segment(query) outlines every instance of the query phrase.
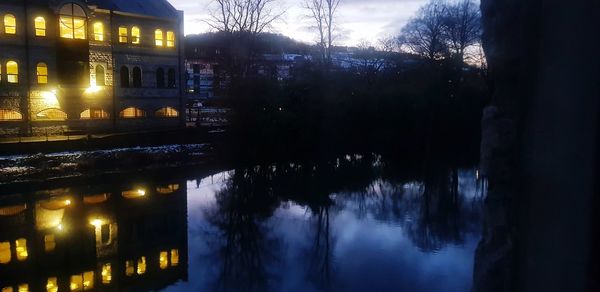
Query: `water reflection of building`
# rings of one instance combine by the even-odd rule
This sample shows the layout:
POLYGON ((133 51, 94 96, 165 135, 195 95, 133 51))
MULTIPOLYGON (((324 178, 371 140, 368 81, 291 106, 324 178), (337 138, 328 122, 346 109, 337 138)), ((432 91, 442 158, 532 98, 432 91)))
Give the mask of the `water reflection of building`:
POLYGON ((187 281, 187 205, 185 181, 158 185, 61 189, 23 195, 3 196, 0 200, 0 288, 2 292, 17 291, 79 291, 96 290, 105 291, 128 290, 138 291, 157 290, 181 280, 187 281))

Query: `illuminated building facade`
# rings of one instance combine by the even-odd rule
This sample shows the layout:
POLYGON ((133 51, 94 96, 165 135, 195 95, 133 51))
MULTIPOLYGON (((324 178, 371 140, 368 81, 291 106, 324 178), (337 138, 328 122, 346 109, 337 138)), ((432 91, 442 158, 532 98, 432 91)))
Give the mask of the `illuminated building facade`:
POLYGON ((182 74, 183 68, 183 13, 176 10, 165 0, 1 0, 0 8, 0 136, 25 135, 66 134, 70 132, 105 132, 178 127, 183 124, 182 74))
POLYGON ((0 291, 157 291, 178 282, 188 280, 187 205, 185 182, 176 180, 142 185, 133 183, 36 191, 31 193, 0 196, 0 291))

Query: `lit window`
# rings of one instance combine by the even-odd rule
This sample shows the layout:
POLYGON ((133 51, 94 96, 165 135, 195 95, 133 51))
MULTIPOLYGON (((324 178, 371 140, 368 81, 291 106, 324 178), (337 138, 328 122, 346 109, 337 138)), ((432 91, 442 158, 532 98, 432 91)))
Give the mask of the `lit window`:
POLYGON ((105 111, 101 109, 93 108, 83 111, 80 115, 80 119, 107 119, 109 118, 109 114, 105 111))
POLYGON ((177 266, 179 263, 179 254, 178 249, 172 249, 171 252, 171 266, 177 266))
POLYGON ((119 30, 119 42, 122 43, 127 43, 128 41, 128 31, 126 27, 119 27, 118 32, 119 30))
POLYGON ((35 31, 35 35, 38 36, 46 36, 46 22, 44 18, 42 17, 36 17, 34 20, 35 31))
POLYGON ((120 117, 123 118, 138 118, 145 117, 146 115, 146 113, 142 110, 137 108, 131 107, 129 107, 120 112, 120 117))
POLYGON ((59 21, 60 35, 62 38, 73 39, 86 39, 86 22, 87 17, 83 8, 76 4, 66 4, 61 8, 60 13, 59 21))
POLYGON ((102 266, 102 270, 101 274, 102 278, 102 283, 105 284, 110 284, 112 280, 112 271, 111 264, 109 263, 107 263, 102 266))
POLYGON ((155 31, 155 42, 156 46, 161 47, 163 46, 164 42, 163 43, 163 38, 164 38, 162 30, 158 29, 156 30, 155 31))
POLYGON ((166 269, 168 266, 168 252, 166 251, 161 251, 159 255, 159 265, 160 269, 166 269))
POLYGON ((5 264, 10 262, 11 260, 11 246, 10 242, 0 242, 0 264, 5 264))
POLYGON ((58 121, 66 120, 68 116, 67 115, 64 111, 57 109, 46 109, 36 114, 35 119, 37 120, 58 121))
POLYGON ((6 287, 2 288, 1 292, 13 292, 13 288, 11 287, 6 287))
POLYGON ((167 118, 178 117, 178 111, 175 109, 171 107, 166 107, 160 109, 155 112, 155 116, 158 117, 167 118))
POLYGON ((133 28, 132 26, 131 32, 132 44, 139 44, 140 42, 140 29, 138 27, 134 26, 133 28))
POLYGON ((104 39, 104 28, 103 23, 99 22, 95 22, 93 26, 94 32, 94 40, 97 41, 103 41, 104 39))
POLYGON ((18 65, 16 62, 12 61, 8 61, 6 65, 7 77, 8 82, 10 83, 14 83, 14 84, 18 83, 19 79, 19 72, 18 65))
POLYGON ((47 292, 57 292, 58 290, 58 282, 56 277, 50 277, 47 282, 46 289, 47 292))
POLYGON ((47 84, 48 82, 48 68, 46 64, 44 63, 38 63, 37 66, 37 80, 38 84, 47 84))
POLYGON ((44 240, 45 250, 46 252, 50 252, 54 250, 55 250, 56 246, 55 235, 53 234, 49 234, 44 236, 44 240))
POLYGON ((0 109, 0 121, 3 121, 22 120, 22 116, 19 112, 12 110, 0 109))
POLYGON ((167 31, 167 47, 175 47, 175 35, 173 31, 167 31))
POLYGON ((19 239, 17 239, 15 243, 16 245, 16 254, 17 260, 22 261, 26 260, 28 256, 27 244, 27 240, 23 238, 19 239))
POLYGON ((20 284, 18 287, 18 292, 29 292, 29 288, 28 284, 20 284))
POLYGON ((132 276, 134 273, 134 262, 132 261, 126 261, 125 266, 125 272, 126 276, 132 276))
POLYGON ((144 257, 140 257, 142 258, 138 259, 137 266, 137 271, 136 271, 138 275, 141 275, 145 273, 146 271, 146 258, 144 257))
POLYGON ((8 34, 16 34, 16 19, 14 15, 8 14, 4 16, 4 23, 5 33, 8 34))

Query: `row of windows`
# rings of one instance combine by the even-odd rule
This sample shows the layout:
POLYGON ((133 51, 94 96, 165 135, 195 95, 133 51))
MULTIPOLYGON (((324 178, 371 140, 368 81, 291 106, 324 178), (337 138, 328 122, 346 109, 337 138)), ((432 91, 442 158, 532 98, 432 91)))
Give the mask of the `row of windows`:
MULTIPOLYGON (((131 87, 138 88, 142 87, 142 70, 137 65, 133 68, 131 76, 130 75, 130 71, 128 67, 122 66, 120 70, 120 84, 122 88, 127 88, 131 87), (130 77, 132 81, 130 84, 130 77)), ((158 68, 156 71, 156 88, 176 88, 176 73, 175 69, 169 69, 167 73, 167 81, 165 84, 165 70, 162 68, 158 68)))
MULTIPOLYGON (((176 88, 176 71, 173 69, 169 69, 167 75, 167 82, 165 85, 165 72, 163 68, 158 68, 156 72, 156 88, 176 88)), ((6 78, 8 83, 17 84, 19 81, 19 72, 18 63, 14 61, 8 61, 6 64, 6 78)), ((36 78, 38 84, 48 84, 48 67, 46 63, 41 62, 36 65, 36 78)), ((106 86, 106 79, 105 68, 101 65, 96 65, 95 69, 96 81, 96 86, 106 86)), ((121 79, 121 87, 126 88, 130 87, 130 76, 128 67, 124 66, 120 69, 121 79)), ((133 87, 142 87, 142 72, 140 68, 136 66, 133 69, 132 75, 133 87)), ((0 64, 0 82, 2 79, 2 64, 0 64)))
MULTIPOLYGON (((67 4, 61 10, 59 20, 60 37, 70 39, 87 39, 87 26, 86 15, 82 8, 75 4, 67 4)), ((121 26, 118 28, 119 42, 123 43, 140 44, 141 40, 141 31, 139 27, 133 26, 130 30, 126 27, 121 26)), ((166 37, 162 29, 156 29, 154 32, 154 42, 156 47, 175 47, 175 33, 172 31, 166 31, 166 37)), ((4 32, 7 34, 16 34, 17 30, 16 17, 10 13, 4 16, 4 32)), ((41 37, 46 36, 46 21, 44 17, 38 16, 34 20, 35 35, 41 37)), ((104 24, 101 22, 95 22, 93 25, 93 39, 96 41, 104 41, 104 24)))
MULTIPOLYGON (((58 121, 66 120, 68 116, 65 112, 59 109, 52 108, 41 111, 35 115, 35 120, 58 121)), ((91 108, 84 111, 80 114, 80 119, 108 119, 109 115, 106 111, 96 108, 91 108)), ((142 118, 147 116, 146 111, 133 107, 127 107, 119 113, 119 117, 124 118, 142 118)), ((19 121, 23 119, 22 114, 17 111, 5 109, 0 109, 0 121, 19 121)), ((179 116, 179 112, 175 108, 169 107, 165 107, 159 109, 154 112, 154 117, 163 118, 175 118, 179 116)))
MULTIPOLYGON (((88 271, 70 276, 69 289, 72 291, 86 291, 94 289, 96 280, 105 285, 111 284, 113 277, 112 263, 103 263, 99 272, 99 278, 96 278, 95 271, 88 271)), ((169 267, 178 267, 180 260, 179 249, 161 250, 158 255, 158 265, 161 270, 165 270, 169 267)), ((145 274, 147 269, 147 261, 145 256, 140 256, 137 261, 131 260, 125 261, 124 273, 128 277, 134 276, 134 274, 141 275, 145 274)), ((59 290, 59 279, 56 277, 49 277, 46 284, 46 291, 50 291, 55 292, 59 290)), ((3 287, 1 292, 12 292, 16 291, 23 292, 29 292, 29 284, 21 284, 14 288, 11 286, 3 287)), ((7 244, 10 250, 10 243, 0 242, 0 259, 4 253, 3 247, 7 244)), ((26 239, 18 239, 17 244, 21 241, 26 243, 26 239)), ((152 263, 154 262, 151 258, 148 262, 152 263)))

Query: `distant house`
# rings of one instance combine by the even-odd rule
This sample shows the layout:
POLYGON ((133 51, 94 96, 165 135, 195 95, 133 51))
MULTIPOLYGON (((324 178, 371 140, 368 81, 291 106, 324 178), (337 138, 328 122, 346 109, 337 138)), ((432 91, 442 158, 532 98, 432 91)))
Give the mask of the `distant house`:
POLYGON ((177 10, 165 0, 44 0, 1 0, 0 5, 0 110, 0 136, 18 135, 61 134, 77 131, 101 131, 105 132, 178 127, 183 123, 183 25, 183 13, 177 10))

